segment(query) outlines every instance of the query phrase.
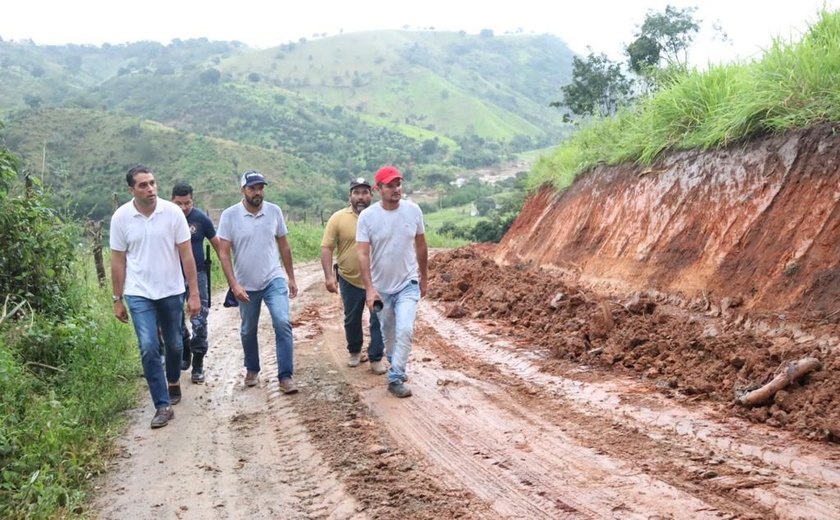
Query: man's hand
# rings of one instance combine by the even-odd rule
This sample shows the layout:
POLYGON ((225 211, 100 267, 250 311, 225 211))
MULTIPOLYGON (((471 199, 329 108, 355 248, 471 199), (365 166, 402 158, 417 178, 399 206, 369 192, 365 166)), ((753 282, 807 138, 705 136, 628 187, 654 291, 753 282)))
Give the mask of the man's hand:
POLYGON ((288 279, 288 284, 289 294, 290 298, 294 298, 298 295, 298 290, 295 279, 290 279, 289 281, 288 279))
POLYGON ((200 314, 201 310, 201 304, 200 299, 198 294, 193 294, 191 293, 188 300, 188 310, 190 318, 194 318, 200 314))
POLYGON ((376 300, 381 300, 381 296, 379 294, 375 289, 371 288, 366 291, 366 305, 369 311, 372 313, 374 312, 373 305, 376 300))
POLYGON ((120 321, 124 323, 128 323, 128 314, 122 299, 115 301, 114 304, 114 316, 120 321))
POLYGON ((246 290, 240 285, 237 282, 235 285, 230 287, 231 290, 238 301, 246 303, 250 303, 250 298, 246 290))
POLYGON ((337 285, 335 277, 329 276, 331 277, 326 278, 325 281, 325 286, 327 291, 331 293, 336 293, 338 292, 337 285))

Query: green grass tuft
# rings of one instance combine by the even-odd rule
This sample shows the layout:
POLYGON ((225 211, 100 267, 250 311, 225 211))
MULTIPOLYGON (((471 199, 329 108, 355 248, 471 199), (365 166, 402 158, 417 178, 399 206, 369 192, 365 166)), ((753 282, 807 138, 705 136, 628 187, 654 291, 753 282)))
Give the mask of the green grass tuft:
POLYGON ((840 21, 840 12, 822 11, 818 20, 797 43, 776 39, 759 60, 737 64, 713 65, 703 72, 692 70, 672 78, 670 82, 650 97, 610 118, 594 121, 583 127, 568 141, 560 145, 552 155, 542 158, 535 166, 528 180, 528 188, 532 190, 547 184, 559 189, 569 186, 577 175, 601 163, 613 165, 629 161, 648 166, 668 150, 720 148, 759 135, 803 128, 821 123, 840 120, 840 21))

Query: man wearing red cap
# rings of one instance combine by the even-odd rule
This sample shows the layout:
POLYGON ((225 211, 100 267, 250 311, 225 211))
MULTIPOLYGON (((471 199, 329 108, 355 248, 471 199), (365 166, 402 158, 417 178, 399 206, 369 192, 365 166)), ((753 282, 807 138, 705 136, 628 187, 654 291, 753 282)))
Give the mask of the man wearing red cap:
POLYGON ((390 363, 388 375, 388 391, 399 398, 411 396, 411 390, 406 384, 406 368, 411 348, 417 304, 426 293, 428 277, 427 271, 428 255, 422 210, 412 202, 402 199, 402 176, 398 169, 392 166, 384 166, 375 174, 375 184, 381 195, 381 200, 361 212, 357 225, 356 240, 362 278, 366 291, 366 304, 372 311, 377 300, 382 302, 382 308, 378 314, 386 355, 390 363))

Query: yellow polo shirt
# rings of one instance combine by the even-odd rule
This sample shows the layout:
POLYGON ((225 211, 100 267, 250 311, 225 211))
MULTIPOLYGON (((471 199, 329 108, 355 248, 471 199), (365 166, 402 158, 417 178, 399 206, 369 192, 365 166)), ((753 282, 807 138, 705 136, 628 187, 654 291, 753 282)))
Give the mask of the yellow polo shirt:
POLYGON ((365 288, 360 273, 360 266, 356 249, 356 232, 358 216, 349 206, 334 213, 327 222, 322 241, 321 246, 332 248, 337 252, 337 260, 340 275, 351 284, 359 288, 365 288))

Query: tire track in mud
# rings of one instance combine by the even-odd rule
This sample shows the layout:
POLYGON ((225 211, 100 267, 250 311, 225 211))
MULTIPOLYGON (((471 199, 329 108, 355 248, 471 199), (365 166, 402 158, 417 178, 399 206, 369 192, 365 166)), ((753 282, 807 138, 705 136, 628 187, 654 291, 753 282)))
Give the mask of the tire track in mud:
POLYGON ((372 407, 361 398, 361 392, 368 390, 385 394, 386 379, 369 371, 366 362, 356 368, 346 367, 347 358, 342 323, 340 300, 323 289, 323 281, 320 274, 313 283, 299 283, 299 287, 309 295, 297 304, 305 304, 295 323, 296 378, 305 400, 294 400, 296 410, 326 462, 359 503, 359 510, 371 518, 401 518, 424 519, 457 518, 499 518, 490 508, 463 486, 446 484, 442 474, 409 444, 393 437, 383 425, 378 409, 372 407))
POLYGON ((677 406, 638 384, 611 376, 594 384, 539 372, 533 354, 515 349, 508 342, 486 335, 478 324, 469 322, 465 326, 445 318, 430 303, 422 302, 420 309, 423 320, 473 362, 459 362, 458 367, 477 361, 505 379, 521 380, 526 386, 524 396, 539 395, 538 405, 518 409, 534 411, 558 424, 571 420, 571 424, 602 423, 603 435, 570 426, 567 430, 586 444, 628 461, 651 460, 642 466, 648 472, 733 514, 759 518, 832 518, 840 514, 840 450, 827 445, 811 446, 788 435, 761 426, 744 424, 737 420, 717 421, 711 419, 698 407, 689 409, 677 406), (627 438, 622 442, 605 442, 611 430, 627 438))
POLYGON ((210 312, 211 347, 205 362, 207 381, 205 385, 191 385, 188 372, 182 374, 183 401, 175 406, 175 419, 166 427, 159 430, 148 429, 151 413, 147 394, 140 397, 144 407, 131 412, 129 429, 118 445, 123 455, 116 459, 97 488, 101 490, 91 506, 97 518, 139 519, 177 518, 181 519, 232 518, 272 519, 367 518, 356 512, 358 505, 330 471, 311 442, 294 407, 294 400, 302 396, 281 395, 277 381, 273 334, 268 318, 260 327, 261 361, 263 368, 258 387, 244 387, 238 311, 217 305, 210 312))
MULTIPOLYGON (((333 373, 332 381, 340 381, 341 395, 324 398, 342 401, 357 393, 370 412, 363 419, 375 421, 389 435, 378 439, 391 450, 416 454, 432 473, 440 475, 448 488, 465 490, 479 499, 490 512, 471 507, 466 516, 472 518, 647 518, 653 513, 679 518, 689 510, 694 518, 721 518, 719 510, 681 490, 646 474, 640 469, 582 445, 553 424, 534 414, 525 413, 507 394, 516 388, 498 384, 498 378, 469 377, 456 370, 444 370, 433 360, 430 343, 441 340, 424 325, 418 333, 410 367, 410 384, 414 389, 414 397, 402 401, 385 393, 384 377, 378 379, 363 368, 347 368, 338 302, 310 309, 310 315, 297 329, 318 324, 311 347, 298 349, 297 353, 309 352, 321 362, 320 374, 306 376, 324 392, 324 373, 333 373)), ((458 347, 445 347, 446 355, 458 355, 458 347)), ((386 517, 394 517, 394 512, 384 511, 386 517)))
POLYGON ((514 388, 442 368, 428 350, 428 332, 422 333, 423 339, 414 354, 415 364, 410 373, 414 394, 410 402, 398 402, 374 391, 363 394, 379 411, 386 427, 394 432, 393 436, 415 446, 433 463, 442 467, 451 479, 490 503, 499 516, 509 518, 648 518, 652 513, 676 518, 688 511, 693 518, 720 518, 718 512, 708 504, 646 474, 623 461, 609 457, 582 444, 552 423, 526 411, 507 394, 516 392, 514 388))

